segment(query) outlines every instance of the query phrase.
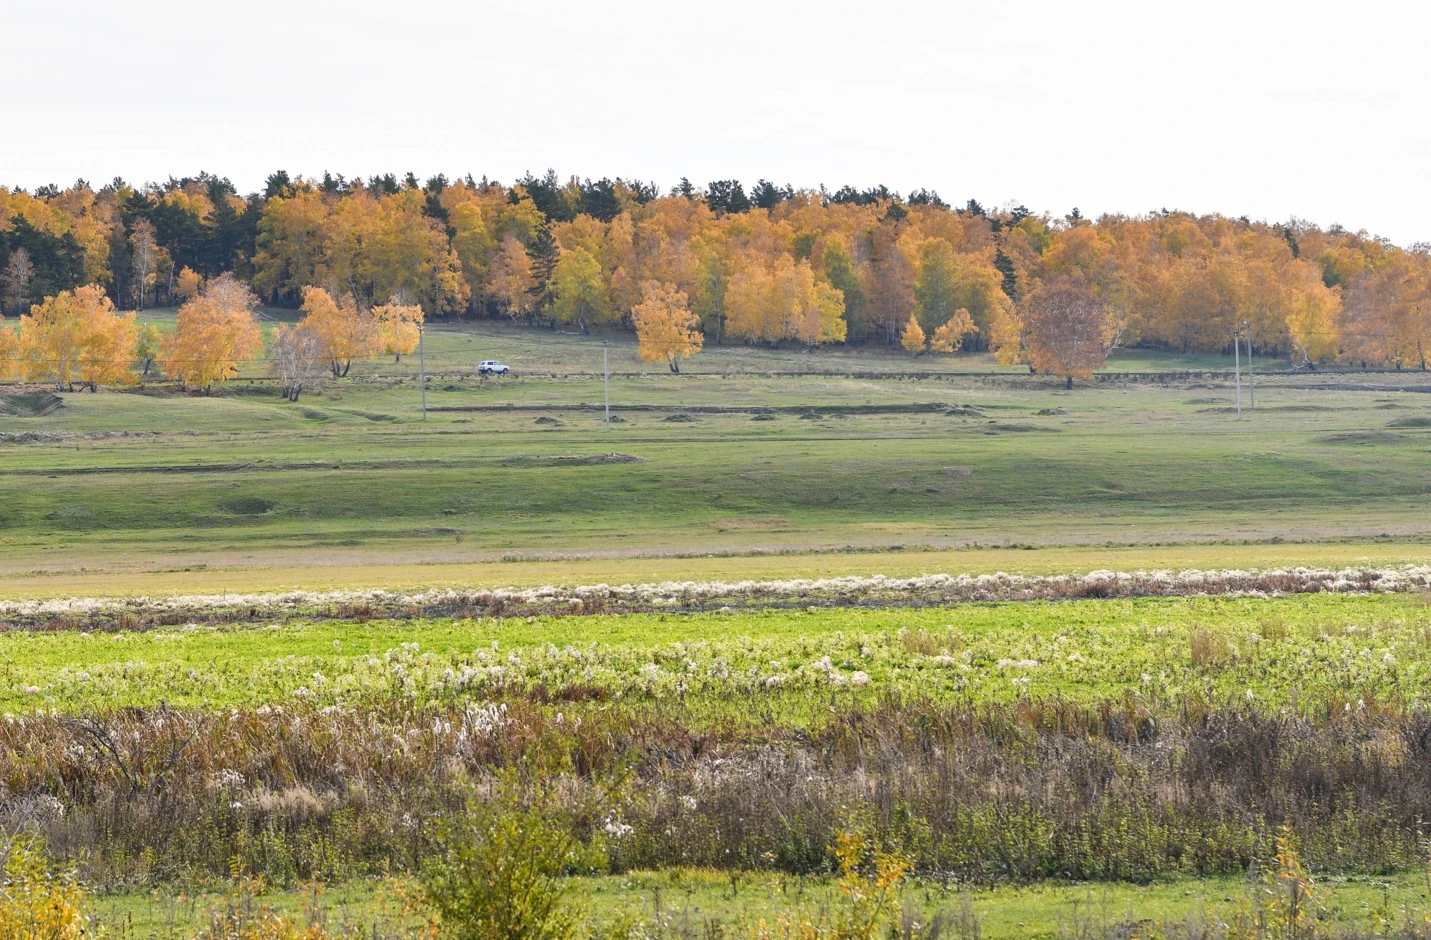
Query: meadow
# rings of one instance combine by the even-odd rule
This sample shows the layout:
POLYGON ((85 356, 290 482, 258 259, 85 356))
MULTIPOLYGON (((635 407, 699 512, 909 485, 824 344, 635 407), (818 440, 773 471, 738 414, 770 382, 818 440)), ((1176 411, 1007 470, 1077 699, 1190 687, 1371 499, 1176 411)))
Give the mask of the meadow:
POLYGON ((837 927, 893 858, 908 869, 876 919, 902 937, 1423 936, 1430 927, 1431 606, 1427 606, 1431 403, 1418 373, 1297 373, 1258 361, 1257 406, 1238 421, 1224 359, 1120 351, 1104 374, 1071 390, 975 355, 918 358, 714 346, 676 375, 641 365, 624 336, 610 339, 612 427, 603 426, 600 338, 496 325, 433 323, 425 336, 428 417, 422 419, 415 358, 357 363, 350 377, 288 404, 258 370, 206 397, 154 383, 138 391, 62 394, 34 388, 0 389, 0 816, 8 830, 29 832, 88 889, 88 909, 114 937, 299 936, 242 932, 267 906, 328 936, 423 936, 432 910, 412 901, 454 857, 453 830, 474 817, 575 840, 555 869, 589 936, 864 936, 837 927), (1288 887, 1313 914, 1281 934, 1288 887), (867 848, 849 869, 830 850, 857 836, 867 848), (482 358, 508 361, 512 378, 476 377, 482 358))
POLYGON ((1110 937, 1131 922, 1179 924, 1222 917, 1267 901, 1258 885, 1285 824, 1322 887, 1325 924, 1411 923, 1427 909, 1425 831, 1431 608, 1414 588, 1368 594, 1349 581, 1336 593, 980 602, 952 606, 861 608, 815 596, 799 608, 438 620, 285 618, 270 622, 110 631, 12 631, 0 638, 7 678, 0 746, 12 817, 21 813, 102 892, 93 909, 137 935, 182 935, 234 901, 227 879, 240 870, 264 896, 247 900, 375 933, 416 930, 421 917, 398 906, 471 786, 503 788, 528 771, 580 812, 573 820, 600 849, 572 882, 594 920, 623 919, 651 935, 701 936, 719 924, 738 933, 750 912, 839 907, 827 852, 844 820, 861 819, 881 846, 909 858, 917 873, 900 896, 908 918, 971 915, 985 936, 1061 936, 1077 924, 1110 937))
MULTIPOLYGON (((328 574, 355 584, 375 565, 404 584, 562 582, 560 565, 525 574, 516 561, 582 562, 617 559, 592 577, 620 581, 628 558, 735 556, 1037 547, 1147 547, 1123 568, 1173 566, 1193 545, 1251 542, 1356 543, 1338 555, 1287 561, 1417 560, 1428 526, 1421 502, 1431 486, 1431 406, 1415 373, 1334 376, 1263 372, 1255 410, 1234 421, 1233 391, 1221 370, 1186 373, 1190 360, 1131 353, 1127 365, 1160 370, 1133 381, 1118 375, 1068 392, 1036 377, 996 371, 985 356, 872 358, 888 372, 867 373, 872 357, 720 347, 704 353, 679 377, 641 366, 628 339, 611 336, 613 425, 604 430, 598 339, 483 324, 434 324, 429 330, 429 420, 421 421, 415 361, 359 363, 352 377, 289 405, 267 381, 231 383, 213 398, 183 395, 161 385, 138 393, 71 394, 45 416, 0 415, 0 571, 10 597, 60 590, 79 595, 189 589, 217 578, 237 589, 329 586, 328 574), (511 379, 479 379, 473 365, 482 357, 504 358, 517 370, 511 379)), ((993 567, 959 555, 925 570, 993 567)), ((874 573, 901 561, 876 558, 850 573, 874 573)), ((750 571, 778 578, 780 571, 752 561, 750 571)))

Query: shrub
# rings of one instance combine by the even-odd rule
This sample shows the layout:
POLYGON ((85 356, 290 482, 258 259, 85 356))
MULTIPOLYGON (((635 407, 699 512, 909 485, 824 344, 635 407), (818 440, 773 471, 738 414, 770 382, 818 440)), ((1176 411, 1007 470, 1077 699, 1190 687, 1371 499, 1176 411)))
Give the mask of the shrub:
POLYGON ((921 629, 902 632, 903 645, 908 653, 929 656, 961 650, 964 645, 964 638, 961 632, 951 626, 947 626, 943 630, 933 631, 921 629))
POLYGON ((0 890, 0 936, 12 940, 77 940, 86 936, 88 918, 82 913, 88 895, 70 873, 52 874, 47 856, 36 842, 21 839, 12 845, 5 863, 5 885, 0 890))
POLYGON ((1288 635, 1288 629, 1285 619, 1279 615, 1274 615, 1262 619, 1260 626, 1260 634, 1263 639, 1272 642, 1279 642, 1286 639, 1288 635))
POLYGON ((488 800, 470 794, 465 815, 446 820, 438 826, 442 853, 427 865, 420 879, 426 899, 438 916, 444 935, 465 940, 567 940, 579 935, 584 912, 569 900, 569 872, 588 866, 592 855, 576 834, 564 809, 558 810, 552 786, 520 780, 515 773, 503 773, 488 800))
POLYGON ((208 925, 199 932, 195 940, 327 940, 328 933, 310 916, 306 925, 302 925, 295 919, 259 903, 258 898, 264 890, 264 879, 248 876, 237 876, 221 908, 210 915, 208 925))
POLYGON ((1205 666, 1222 663, 1232 658, 1233 652, 1231 645, 1227 638, 1199 626, 1193 630, 1190 636, 1191 655, 1194 663, 1199 666, 1205 666))
POLYGON ((749 940, 873 940, 887 930, 897 933, 900 926, 898 895, 901 882, 910 869, 909 862, 901 857, 874 849, 872 840, 865 829, 848 825, 836 834, 836 844, 829 850, 839 870, 839 904, 826 920, 799 911, 782 915, 773 925, 761 920, 746 928, 749 940))

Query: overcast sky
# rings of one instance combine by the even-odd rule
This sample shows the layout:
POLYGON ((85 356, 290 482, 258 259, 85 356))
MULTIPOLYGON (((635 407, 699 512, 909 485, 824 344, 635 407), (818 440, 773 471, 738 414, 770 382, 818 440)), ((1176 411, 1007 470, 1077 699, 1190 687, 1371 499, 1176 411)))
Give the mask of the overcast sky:
POLYGON ((251 192, 277 167, 294 174, 467 173, 508 181, 528 170, 677 182, 766 178, 800 187, 885 184, 900 191, 930 186, 950 202, 1022 203, 1039 212, 1144 212, 1164 207, 1367 229, 1402 244, 1431 239, 1431 4, 1425 0, 1337 2, 930 2, 578 2, 574 0, 320 5, 306 0, 203 3, 156 0, 5 0, 0 53, 0 183, 29 187, 84 178, 98 185, 119 174, 133 184, 208 170, 251 192))

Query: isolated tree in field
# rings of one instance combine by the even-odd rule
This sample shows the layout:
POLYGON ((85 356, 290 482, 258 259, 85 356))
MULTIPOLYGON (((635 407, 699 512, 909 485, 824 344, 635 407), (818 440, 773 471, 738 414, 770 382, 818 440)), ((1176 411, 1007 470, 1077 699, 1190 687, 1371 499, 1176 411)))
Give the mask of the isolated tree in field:
POLYGON ((178 312, 176 331, 167 338, 162 355, 162 363, 166 373, 176 378, 184 385, 207 393, 213 386, 237 375, 241 366, 255 358, 262 350, 262 334, 254 309, 259 301, 252 291, 230 273, 212 280, 198 296, 181 306, 178 312))
POLYGON ((578 247, 562 253, 552 273, 553 311, 557 321, 576 324, 583 334, 589 333, 589 324, 606 318, 607 290, 601 266, 595 257, 584 248, 578 247))
POLYGON ((1073 378, 1088 378, 1105 363, 1114 332, 1104 301, 1073 277, 1061 277, 1040 286, 1025 297, 1016 312, 1021 326, 1024 355, 1035 372, 1064 377, 1068 388, 1072 388, 1073 378))
POLYGON ((136 335, 135 353, 134 357, 141 370, 141 376, 147 378, 150 370, 156 359, 160 356, 162 348, 162 334, 154 323, 139 325, 136 335))
POLYGON ((96 285, 88 285, 47 298, 20 319, 18 351, 23 378, 32 381, 51 381, 59 388, 72 390, 76 382, 96 392, 98 385, 131 385, 138 380, 131 368, 135 348, 137 331, 134 313, 119 314, 102 289, 96 285))
POLYGON ((142 310, 146 305, 149 287, 155 283, 160 262, 161 249, 157 241, 155 227, 146 219, 140 219, 134 226, 128 241, 131 256, 134 289, 138 309, 142 310))
POLYGON ((417 349, 424 316, 421 306, 400 303, 397 298, 392 298, 387 304, 373 308, 373 314, 382 351, 395 356, 395 362, 400 360, 401 356, 410 354, 417 349))
POLYGON ((639 342, 638 353, 643 361, 665 361, 673 373, 679 373, 679 360, 691 357, 702 348, 704 337, 699 331, 700 320, 689 308, 687 294, 671 284, 648 280, 643 286, 643 298, 641 303, 632 308, 632 318, 639 342))
POLYGON ((978 332, 978 328, 974 323, 967 309, 960 307, 946 321, 938 327, 931 338, 929 348, 933 352, 953 353, 961 347, 967 335, 978 332))
POLYGON ((336 302, 328 290, 310 286, 304 288, 302 309, 306 315, 302 322, 312 328, 322 340, 332 375, 337 378, 346 376, 354 359, 368 358, 379 353, 382 347, 377 325, 371 314, 359 310, 353 297, 346 293, 336 302))
POLYGON ((916 316, 912 314, 900 336, 900 341, 903 348, 917 356, 926 350, 926 334, 920 325, 916 316))
POLYGON ((30 300, 31 285, 34 277, 34 267, 29 254, 24 247, 19 247, 11 252, 3 274, 3 293, 0 293, 0 316, 3 316, 6 309, 18 311, 23 310, 30 300))
POLYGON ((272 333, 270 345, 272 374, 278 379, 282 397, 296 403, 303 391, 318 387, 329 373, 328 360, 323 339, 314 328, 305 323, 294 326, 280 325, 272 333))

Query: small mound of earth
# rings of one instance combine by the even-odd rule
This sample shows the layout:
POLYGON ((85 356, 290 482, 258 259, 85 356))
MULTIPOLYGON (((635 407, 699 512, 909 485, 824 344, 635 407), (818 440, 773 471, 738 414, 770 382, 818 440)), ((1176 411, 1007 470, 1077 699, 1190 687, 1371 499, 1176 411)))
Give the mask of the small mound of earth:
POLYGON ((220 501, 218 506, 225 511, 234 515, 262 515, 271 511, 276 504, 268 500, 256 497, 242 496, 226 498, 220 501))
POLYGON ((946 416, 979 417, 984 417, 984 412, 978 408, 971 405, 957 405, 947 409, 942 413, 946 416))
POLYGON ((1061 408, 1055 407, 1042 409, 1036 412, 1036 416, 1061 416, 1069 414, 1068 410, 1061 408))
POLYGON ((1393 428, 1431 428, 1431 416, 1414 415, 1393 419, 1387 422, 1386 427, 1393 428))
POLYGON ((941 469, 941 473, 952 476, 967 477, 972 474, 971 468, 965 467, 949 466, 941 469))
POLYGON ((571 466, 609 463, 626 464, 645 462, 646 458, 633 455, 613 452, 602 454, 530 455, 518 455, 503 461, 503 465, 512 467, 527 466, 571 466))
POLYGON ((1352 431, 1324 435, 1314 438, 1315 442, 1324 444, 1348 446, 1370 446, 1400 443, 1406 439, 1394 432, 1384 431, 1352 431))
POLYGON ((538 417, 534 421, 535 424, 540 425, 559 426, 563 423, 552 417, 543 415, 538 417))
POLYGON ((1030 432, 1050 432, 1057 429, 1025 424, 1005 423, 991 423, 985 428, 985 433, 994 434, 1009 432, 1015 433, 1030 432))
POLYGON ((19 394, 0 396, 0 416, 17 417, 44 417, 65 406, 59 395, 51 393, 41 393, 39 394, 19 394))
POLYGON ((612 415, 609 419, 609 423, 627 423, 627 419, 624 418, 618 415, 612 415))
POLYGON ((694 420, 689 414, 683 413, 674 413, 662 419, 667 422, 678 423, 688 423, 694 420))
POLYGON ((6 432, 0 433, 0 443, 14 444, 56 443, 71 439, 71 436, 52 432, 31 431, 23 432, 6 432))
POLYGON ((762 412, 754 415, 751 419, 753 421, 772 421, 776 420, 776 416, 772 413, 766 412, 762 412))

